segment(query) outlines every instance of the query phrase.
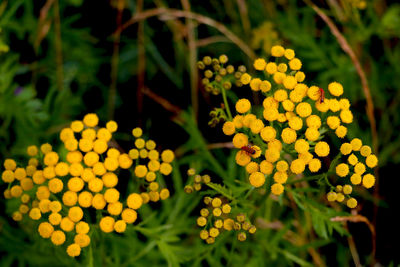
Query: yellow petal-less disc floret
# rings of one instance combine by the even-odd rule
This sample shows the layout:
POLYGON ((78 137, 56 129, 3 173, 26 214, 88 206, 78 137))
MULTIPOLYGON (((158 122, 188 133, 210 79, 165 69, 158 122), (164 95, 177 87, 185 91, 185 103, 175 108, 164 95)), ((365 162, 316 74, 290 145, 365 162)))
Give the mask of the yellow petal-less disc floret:
POLYGON ((267 63, 265 70, 268 74, 273 74, 277 72, 277 66, 275 62, 271 62, 267 63))
POLYGON ((112 232, 114 229, 115 220, 114 218, 109 216, 106 216, 101 219, 99 224, 100 228, 103 232, 108 233, 112 232))
POLYGON ((378 162, 378 158, 373 154, 371 154, 366 157, 366 162, 365 160, 366 165, 370 168, 373 168, 377 166, 378 162))
POLYGON ((57 230, 53 232, 51 236, 51 241, 54 245, 58 246, 63 244, 65 242, 66 238, 65 234, 64 232, 60 230, 57 230))
POLYGON ((109 132, 112 133, 116 132, 118 128, 118 124, 115 121, 111 120, 107 122, 106 127, 109 132))
POLYGON ((320 157, 324 157, 328 156, 330 151, 330 147, 329 147, 328 143, 327 143, 323 141, 319 141, 315 146, 315 150, 314 150, 316 154, 320 157))
POLYGON ((78 244, 74 243, 70 245, 67 248, 67 254, 71 257, 75 257, 79 256, 81 252, 81 248, 78 244))
POLYGON ((336 166, 336 174, 341 177, 344 177, 348 175, 349 171, 349 167, 348 165, 344 163, 341 163, 336 166))
POLYGON ((361 175, 359 174, 354 173, 350 178, 351 183, 355 185, 359 185, 361 183, 362 179, 361 175))
POLYGON ((343 87, 340 83, 336 82, 333 82, 328 85, 328 89, 331 95, 338 97, 342 95, 343 93, 343 87))
POLYGON ((273 177, 273 178, 276 183, 278 183, 282 184, 286 183, 288 176, 286 172, 276 171, 273 177))
POLYGON ((276 183, 272 185, 271 188, 271 193, 277 196, 281 195, 284 191, 284 189, 283 185, 279 183, 276 183))
POLYGON ((302 61, 301 63, 300 59, 296 58, 293 58, 293 59, 289 61, 289 66, 291 70, 300 70, 302 66, 302 61))
POLYGON ((312 172, 318 172, 320 170, 321 166, 321 161, 319 159, 315 158, 314 158, 312 159, 308 162, 309 171, 310 170, 312 172))
POLYGON ((232 135, 234 134, 236 130, 235 125, 233 122, 229 121, 228 121, 223 124, 222 130, 225 135, 232 135))
POLYGON ((38 148, 36 146, 32 145, 33 146, 28 146, 27 149, 27 154, 32 157, 36 156, 38 153, 38 148))
POLYGON ((255 69, 260 71, 264 70, 264 69, 266 65, 266 63, 264 59, 263 58, 259 58, 255 60, 253 65, 255 69))
POLYGON ((364 175, 362 179, 362 183, 365 188, 371 188, 375 183, 375 177, 371 174, 367 174, 365 175, 364 175))
POLYGON ((294 148, 295 148, 296 152, 300 153, 304 153, 308 151, 309 151, 309 143, 304 139, 299 139, 297 140, 296 140, 294 148))
POLYGON ((244 85, 246 85, 250 83, 252 77, 247 73, 243 73, 245 74, 241 75, 240 80, 240 82, 244 85))
POLYGON ((99 118, 98 118, 97 114, 93 113, 88 113, 90 114, 85 115, 83 119, 83 123, 88 127, 93 127, 97 126, 98 122, 99 122, 99 118))
POLYGON ((71 207, 68 212, 68 217, 72 220, 70 221, 76 222, 80 221, 83 217, 83 210, 78 206, 73 206, 75 207, 71 207))
POLYGON ((249 179, 251 185, 255 187, 261 187, 265 182, 265 174, 264 174, 260 172, 254 172, 250 174, 249 179))
POLYGON ((327 200, 331 202, 335 201, 336 199, 337 201, 337 193, 332 191, 328 193, 327 196, 327 200))
POLYGON ((344 155, 349 155, 352 151, 352 145, 349 143, 343 143, 340 148, 340 152, 344 155))
POLYGON ((368 157, 372 152, 372 151, 371 147, 367 145, 363 145, 360 149, 360 154, 365 157, 368 157))
POLYGON ((91 239, 90 238, 87 234, 77 234, 76 236, 75 234, 74 240, 75 244, 78 244, 81 248, 86 247, 90 244, 91 239))
POLYGON ((15 170, 17 166, 16 162, 12 159, 7 159, 5 160, 3 165, 6 170, 10 170, 11 171, 15 170))
POLYGON ((305 162, 301 159, 296 159, 292 161, 290 165, 290 169, 294 174, 298 174, 302 173, 305 169, 305 162))
POLYGON ((284 130, 283 128, 281 135, 283 143, 290 144, 296 141, 297 136, 296 131, 290 128, 286 128, 284 130))
POLYGON ((38 230, 39 234, 44 238, 50 238, 53 232, 54 232, 54 228, 50 223, 46 222, 41 222, 38 228, 38 230))
POLYGON ((337 129, 340 125, 340 119, 336 116, 329 116, 327 119, 327 123, 331 130, 332 129, 337 129))
POLYGON ((351 198, 347 200, 346 205, 350 208, 355 208, 357 205, 357 200, 355 198, 351 198))
POLYGON ((127 203, 128 207, 135 210, 139 209, 142 205, 143 201, 142 197, 138 194, 137 193, 133 193, 129 195, 127 199, 127 203))
POLYGON ((249 111, 251 107, 251 104, 249 100, 244 98, 237 100, 235 107, 237 112, 240 113, 245 113, 249 111))
POLYGON ((284 55, 285 51, 284 47, 283 47, 279 45, 276 45, 271 48, 271 55, 275 57, 282 57, 284 55))

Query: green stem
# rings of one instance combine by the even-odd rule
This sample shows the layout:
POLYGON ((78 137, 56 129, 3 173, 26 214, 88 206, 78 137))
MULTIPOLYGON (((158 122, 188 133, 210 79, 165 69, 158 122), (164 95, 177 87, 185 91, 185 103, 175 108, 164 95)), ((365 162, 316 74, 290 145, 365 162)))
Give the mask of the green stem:
POLYGON ((234 201, 235 201, 235 198, 218 189, 219 188, 213 185, 215 184, 211 183, 207 183, 206 185, 211 188, 213 189, 222 195, 228 198, 229 200, 234 201))
POLYGON ((222 87, 222 94, 225 107, 228 117, 229 121, 232 121, 232 117, 228 103, 226 94, 226 90, 222 87))
POLYGON ((93 253, 92 242, 89 247, 89 258, 88 265, 89 267, 93 267, 94 266, 93 261, 93 253))

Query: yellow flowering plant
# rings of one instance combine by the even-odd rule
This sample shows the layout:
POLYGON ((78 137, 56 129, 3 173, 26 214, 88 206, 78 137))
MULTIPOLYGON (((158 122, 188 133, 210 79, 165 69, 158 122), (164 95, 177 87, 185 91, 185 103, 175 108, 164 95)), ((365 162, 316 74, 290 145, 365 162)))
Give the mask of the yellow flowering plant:
MULTIPOLYGON (((198 64, 208 78, 215 77, 214 81, 202 82, 207 86, 221 92, 226 116, 219 118, 225 121, 220 124, 223 134, 233 139, 227 147, 232 147, 234 155, 228 159, 233 161, 245 171, 245 181, 239 178, 234 180, 221 177, 223 182, 220 186, 212 188, 217 193, 221 193, 221 188, 226 188, 232 192, 238 191, 233 197, 238 208, 245 211, 249 201, 255 205, 271 197, 282 203, 285 196, 303 210, 311 213, 314 229, 318 235, 325 237, 334 229, 343 233, 339 226, 329 219, 344 213, 336 213, 330 206, 337 208, 334 203, 344 203, 349 209, 356 209, 363 190, 370 189, 375 184, 374 169, 378 164, 378 158, 374 155, 370 146, 363 144, 362 140, 348 136, 348 127, 354 120, 350 107, 350 101, 344 97, 345 91, 340 82, 330 82, 326 88, 309 83, 302 69, 302 63, 293 50, 279 45, 271 46, 270 59, 258 58, 253 61, 253 70, 248 71, 243 67, 239 68, 243 71, 232 72, 218 78, 219 70, 225 68, 228 61, 225 55, 224 62, 206 57, 198 64), (248 87, 252 93, 252 97, 238 97, 228 88, 222 85, 228 81, 238 87, 243 93, 248 87), (311 194, 318 196, 321 191, 326 195, 322 201, 327 207, 307 197, 311 194), (253 191, 258 192, 259 196, 255 196, 253 191), (231 106, 228 99, 234 102, 231 106)), ((203 229, 202 236, 206 236, 203 229)))
POLYGON ((154 141, 143 137, 143 132, 141 128, 132 129, 133 140, 133 148, 126 154, 113 139, 113 135, 117 130, 118 126, 115 121, 109 121, 104 128, 100 126, 98 115, 91 113, 84 116, 82 121, 78 120, 71 122, 70 126, 61 130, 59 137, 63 144, 61 148, 55 151, 49 143, 43 144, 39 148, 34 145, 28 147, 26 153, 30 157, 27 165, 22 165, 13 159, 6 159, 3 164, 2 181, 9 185, 4 192, 5 199, 11 201, 16 208, 11 215, 13 219, 23 225, 30 226, 43 238, 48 239, 56 246, 63 246, 70 257, 76 257, 80 255, 82 249, 91 245, 91 240, 99 238, 100 232, 123 234, 130 225, 135 223, 139 218, 139 211, 144 205, 169 198, 170 193, 166 186, 163 176, 169 176, 172 171, 172 163, 175 157, 174 152, 168 149, 159 152, 154 141), (128 170, 130 175, 123 174, 124 170, 128 170))

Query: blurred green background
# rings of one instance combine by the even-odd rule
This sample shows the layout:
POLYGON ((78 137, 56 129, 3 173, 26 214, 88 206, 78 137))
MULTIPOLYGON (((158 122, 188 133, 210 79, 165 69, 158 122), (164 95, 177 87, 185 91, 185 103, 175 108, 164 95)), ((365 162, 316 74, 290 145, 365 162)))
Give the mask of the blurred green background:
MULTIPOLYGON (((345 89, 344 96, 351 100, 355 121, 349 129, 349 137, 359 137, 379 155, 378 183, 372 197, 363 203, 360 212, 370 220, 376 231, 376 256, 371 258, 370 233, 365 224, 349 223, 348 227, 363 264, 379 263, 384 266, 399 263, 399 232, 395 215, 399 182, 397 175, 400 159, 400 92, 399 88, 400 66, 400 5, 394 1, 334 0, 309 2, 289 0, 269 1, 221 0, 202 1, 124 0, 96 1, 71 0, 59 1, 1 0, 0 6, 0 161, 10 157, 23 160, 26 146, 46 142, 59 145, 57 133, 72 120, 79 119, 88 112, 96 112, 102 121, 113 119, 119 123, 119 133, 130 133, 132 128, 139 126, 163 148, 175 149, 183 167, 191 161, 188 152, 197 146, 182 146, 195 135, 201 132, 206 143, 229 142, 221 133, 220 127, 212 128, 208 127, 209 111, 221 104, 221 99, 207 93, 200 82, 201 76, 195 63, 205 55, 215 56, 226 54, 232 64, 251 66, 253 57, 268 57, 271 45, 280 44, 293 49, 302 62, 308 85, 319 85, 323 88, 333 81, 341 82, 345 89), (195 119, 190 130, 176 123, 183 110, 192 110, 195 119), (329 23, 335 24, 341 36, 335 35, 329 23), (364 72, 367 84, 360 79, 360 69, 364 72), (330 23, 323 19, 320 14, 327 14, 330 23), (353 58, 346 48, 346 43, 354 54, 353 58)), ((33 257, 35 250, 18 250, 13 252, 6 246, 10 241, 4 231, 18 232, 19 227, 6 216, 4 199, 0 200, 0 247, 1 263, 5 265, 13 263, 39 265, 52 264, 39 257, 33 257)), ((328 266, 352 266, 355 257, 349 251, 347 238, 334 235, 330 240, 316 245, 328 266)), ((274 258, 276 266, 305 265, 304 259, 312 261, 294 251, 282 262, 274 258)), ((152 251, 154 245, 141 238, 133 248, 132 255, 142 248, 152 251)), ((178 247, 178 262, 191 265, 194 260, 181 251, 185 247, 178 247)), ((22 232, 12 242, 28 245, 38 241, 31 240, 22 232)), ((175 175, 174 189, 181 194, 186 178, 175 175)), ((121 238, 111 240, 123 248, 129 240, 121 238)), ((254 251, 253 257, 262 257, 265 252, 261 249, 254 251)), ((122 144, 127 141, 127 135, 121 134, 118 138, 122 144)), ((219 266, 207 256, 205 261, 212 266, 219 266)), ((204 252, 210 249, 194 242, 204 252)), ((249 246, 246 250, 246 255, 254 249, 249 246)), ((222 150, 216 157, 224 158, 222 150)), ((59 263, 67 265, 72 262, 59 263)))

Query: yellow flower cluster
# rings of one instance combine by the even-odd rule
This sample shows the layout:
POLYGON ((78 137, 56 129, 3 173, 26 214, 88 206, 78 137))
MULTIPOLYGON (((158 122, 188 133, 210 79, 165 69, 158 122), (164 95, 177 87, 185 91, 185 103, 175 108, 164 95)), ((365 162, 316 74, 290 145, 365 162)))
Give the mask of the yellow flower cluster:
POLYGON ((142 131, 139 127, 132 131, 135 138, 135 148, 126 154, 111 146, 112 142, 112 134, 117 130, 118 126, 116 122, 110 121, 103 127, 98 126, 99 119, 95 113, 85 115, 82 121, 74 121, 60 132, 60 138, 67 153, 56 153, 50 144, 41 145, 40 150, 35 146, 28 146, 27 153, 30 157, 27 167, 18 167, 16 162, 12 159, 5 159, 2 180, 10 185, 4 192, 5 199, 16 198, 20 200, 19 210, 12 213, 12 218, 16 221, 22 221, 23 215, 28 214, 31 220, 39 221, 38 232, 44 238, 49 238, 54 245, 63 245, 66 241, 66 233, 74 233, 73 243, 67 246, 66 250, 69 256, 74 257, 79 256, 82 248, 87 247, 90 243, 91 224, 85 215, 90 209, 103 211, 104 216, 100 219, 99 226, 103 232, 109 233, 114 231, 118 233, 124 232, 128 224, 134 223, 137 218, 137 211, 144 203, 168 198, 170 193, 167 188, 161 189, 159 183, 155 181, 158 175, 167 175, 171 173, 172 169, 171 163, 174 159, 174 153, 170 150, 163 151, 160 157, 154 141, 141 139, 142 131), (127 196, 126 201, 121 198, 121 193, 117 187, 119 182, 118 173, 119 169, 129 169, 134 165, 135 177, 147 179, 141 183, 147 186, 148 192, 132 193, 127 196), (139 165, 139 158, 149 160, 147 165, 139 165), (65 160, 60 156, 65 154, 65 160))
MULTIPOLYGON (((301 71, 302 63, 296 56, 294 51, 278 45, 271 48, 272 61, 267 61, 262 58, 256 59, 253 64, 256 74, 243 73, 240 78, 240 84, 250 86, 252 91, 261 92, 263 96, 261 113, 258 107, 253 108, 250 99, 240 98, 235 104, 236 116, 223 124, 222 130, 225 135, 233 136, 232 142, 234 147, 238 149, 235 159, 238 165, 245 167, 249 175, 249 183, 255 187, 260 187, 264 185, 267 177, 271 177, 274 181, 270 191, 277 196, 284 192, 284 185, 289 177, 307 172, 316 173, 321 169, 321 158, 329 156, 331 152, 328 142, 322 140, 326 132, 331 131, 341 140, 345 140, 347 133, 347 125, 353 122, 353 115, 350 109, 350 103, 348 99, 342 97, 344 91, 342 85, 337 82, 330 83, 326 90, 316 86, 308 86, 305 82, 305 74, 301 71)), ((346 172, 345 166, 340 164, 338 173, 346 172)))
POLYGON ((253 234, 256 232, 256 227, 250 223, 244 214, 238 214, 237 216, 233 216, 231 212, 232 208, 230 204, 222 198, 218 197, 212 198, 208 196, 204 198, 204 202, 207 207, 200 210, 200 215, 197 219, 197 225, 203 228, 200 232, 200 238, 204 240, 209 244, 214 243, 216 238, 224 231, 238 231, 237 237, 239 241, 245 241, 247 237, 246 232, 253 234))
POLYGON ((363 145, 361 139, 355 138, 349 142, 343 143, 340 148, 340 152, 345 161, 336 165, 335 172, 340 177, 339 181, 341 184, 336 186, 336 188, 327 194, 328 201, 345 202, 349 208, 355 208, 357 205, 357 200, 349 195, 353 192, 353 185, 361 185, 368 189, 374 186, 375 182, 375 176, 371 172, 378 164, 378 158, 372 153, 372 149, 368 145, 363 145))
POLYGON ((193 177, 193 181, 192 183, 187 185, 184 187, 184 191, 189 194, 193 192, 194 190, 196 191, 200 191, 202 188, 202 184, 207 184, 211 182, 211 177, 207 174, 203 175, 197 174, 196 173, 195 169, 191 168, 187 171, 187 173, 189 177, 193 177))

